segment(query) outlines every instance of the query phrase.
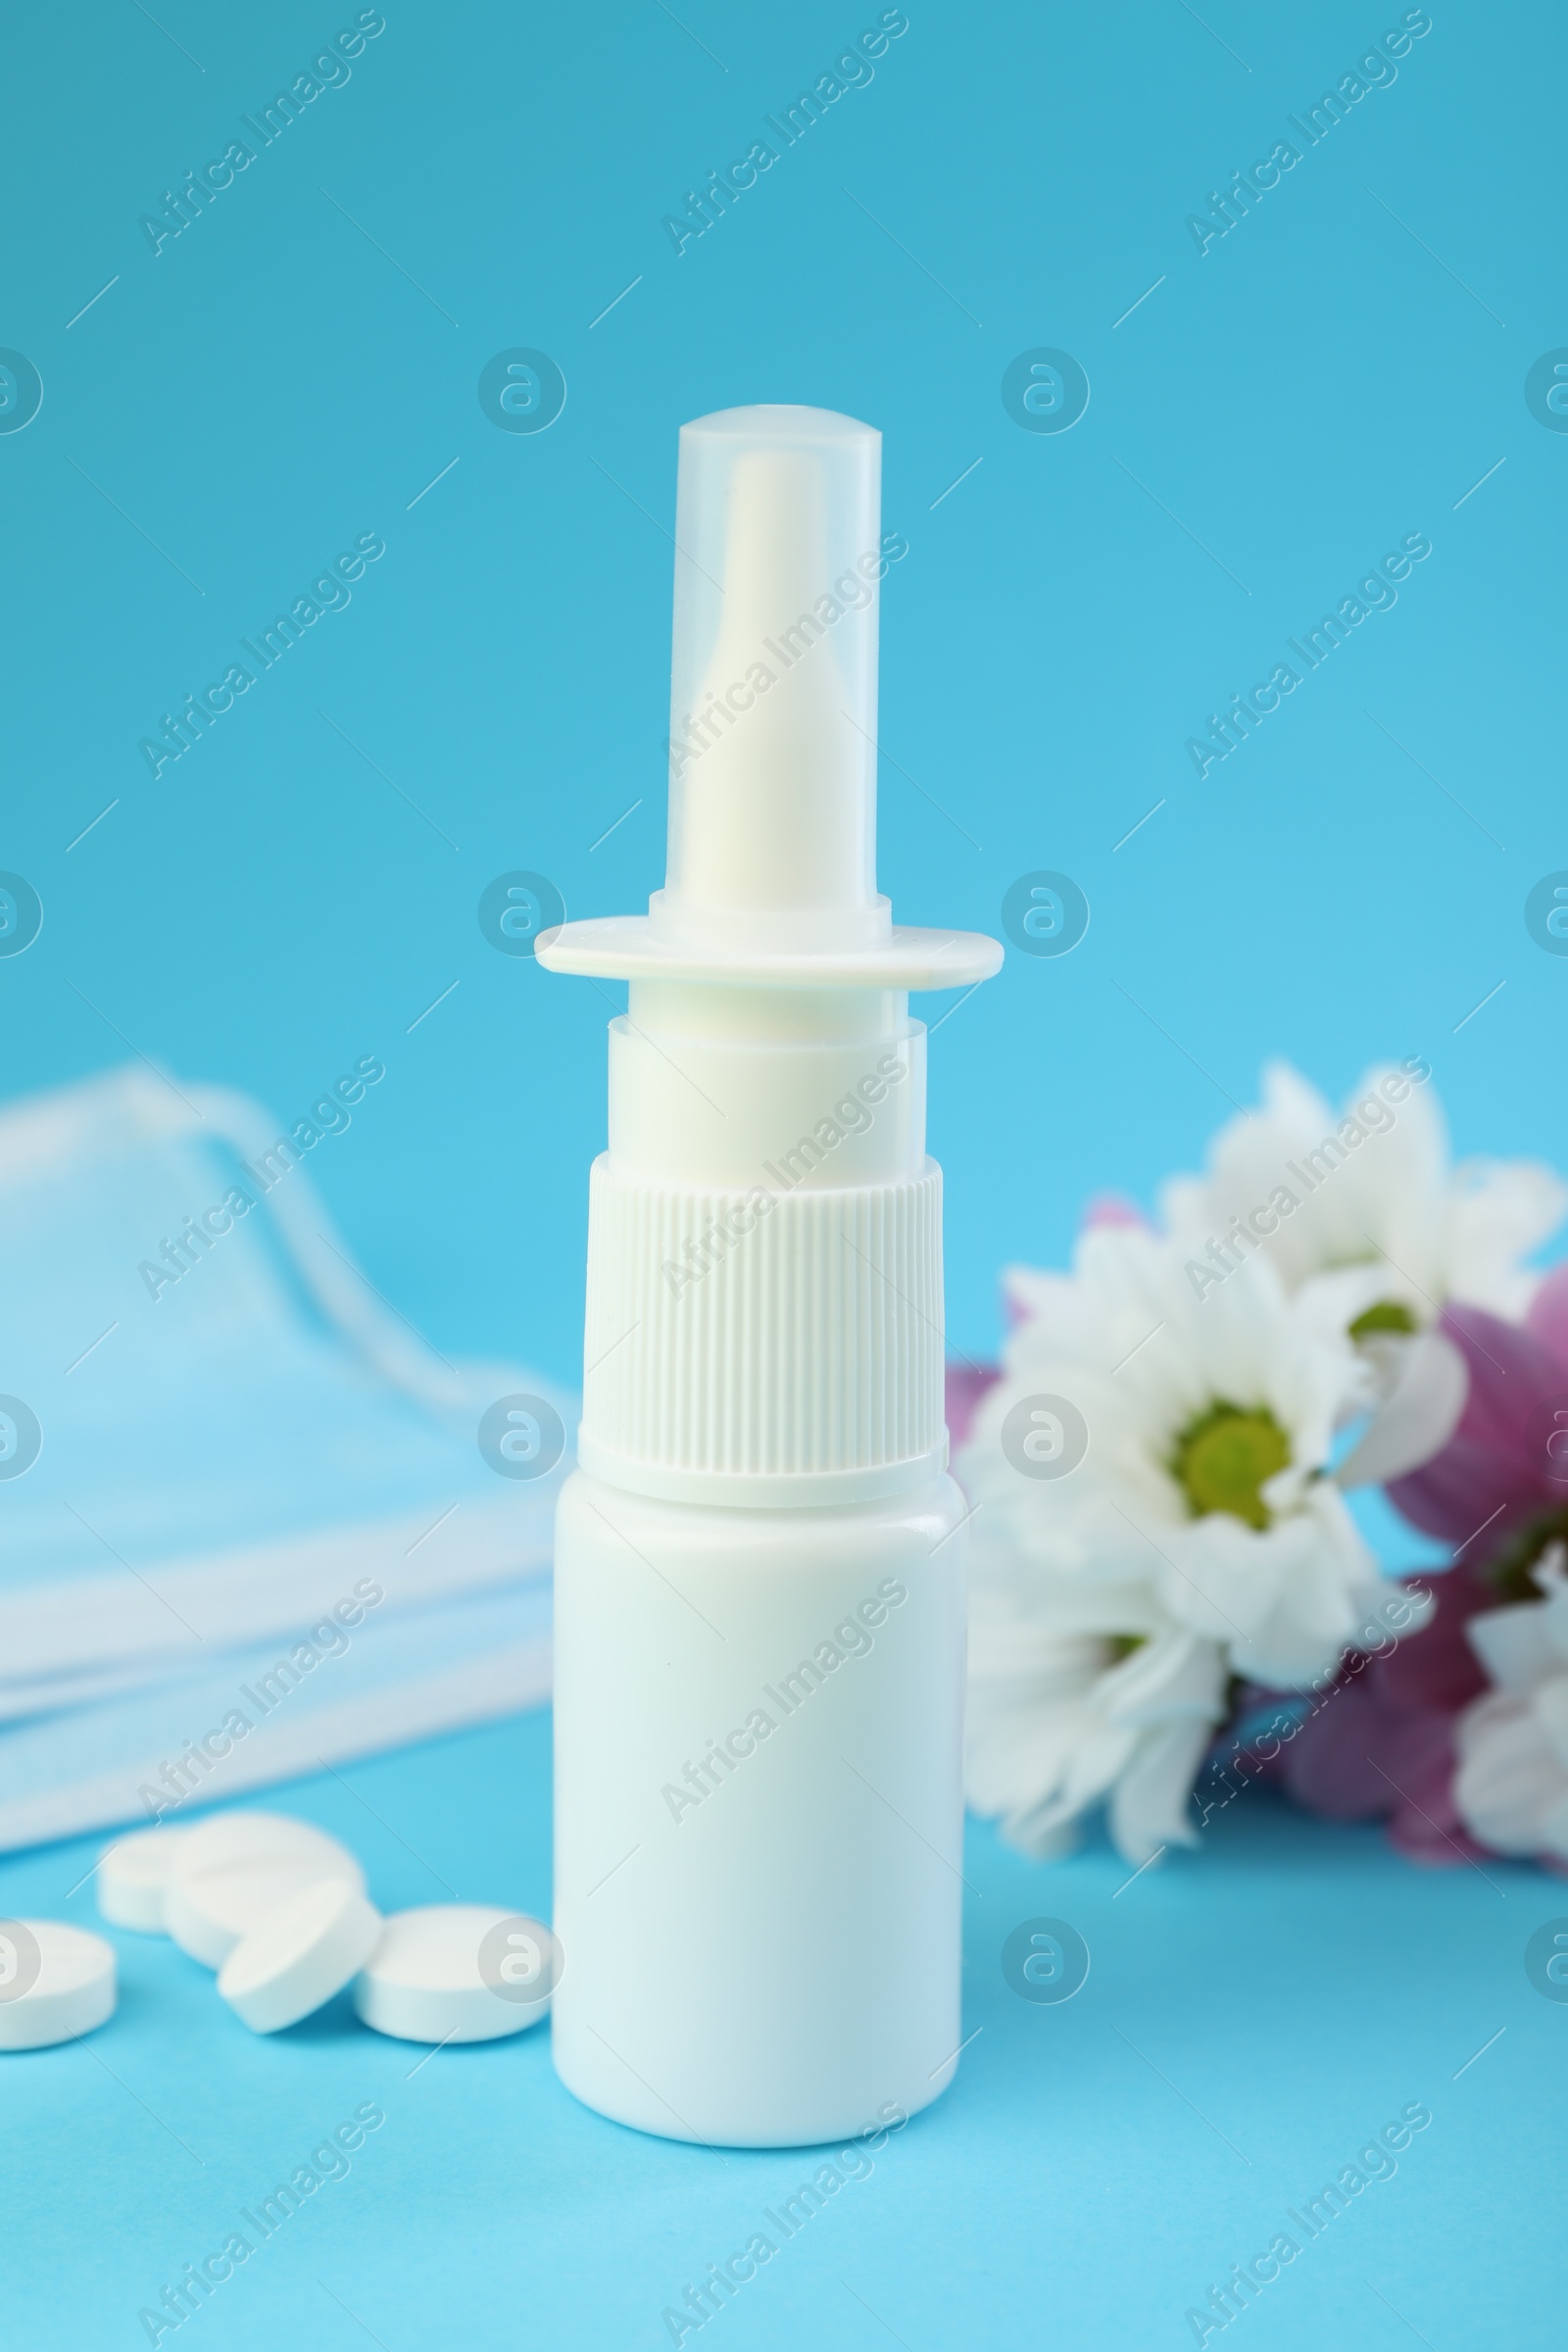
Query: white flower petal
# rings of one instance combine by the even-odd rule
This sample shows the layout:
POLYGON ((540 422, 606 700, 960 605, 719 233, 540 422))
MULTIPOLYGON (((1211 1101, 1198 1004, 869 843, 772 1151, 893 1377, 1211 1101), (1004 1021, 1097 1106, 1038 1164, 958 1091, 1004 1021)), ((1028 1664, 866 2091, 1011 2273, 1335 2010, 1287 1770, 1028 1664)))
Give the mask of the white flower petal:
POLYGON ((1184 1821, 1195 1770, 1224 1710, 1224 1655, 1217 1644, 1199 1641, 1164 1617, 1147 1590, 1118 1592, 1113 1587, 982 1592, 971 1648, 966 1775, 971 1808, 982 1815, 1001 1817, 1004 1836, 1035 1855, 1062 1850, 1064 1835, 1095 1805, 1112 1799, 1113 1831, 1124 1853, 1134 1851, 1113 1825, 1120 1788, 1130 1781, 1137 1794, 1128 1831, 1139 1863, 1159 1843, 1188 1835, 1170 1826, 1184 1821), (1104 1637, 1133 1630, 1129 1617, 1140 1620, 1139 1646, 1117 1661, 1104 1637), (1100 1603, 1100 1630, 1086 1638, 1090 1596, 1100 1603), (1142 1842, 1147 1825, 1157 1827, 1152 1842, 1142 1842))
POLYGON ((1543 1684, 1534 1694, 1535 1713, 1543 1733, 1558 1762, 1568 1776, 1568 1675, 1559 1673, 1543 1684))
POLYGON ((1562 1673, 1562 1662, 1548 1637, 1547 1610, 1545 1602, 1528 1602, 1486 1610, 1468 1620, 1465 1630, 1469 1644, 1496 1690, 1512 1697, 1527 1698, 1546 1677, 1562 1673))
POLYGON ((1540 1279, 1518 1263, 1554 1233, 1568 1209, 1568 1190, 1554 1170, 1540 1163, 1471 1161, 1456 1170, 1453 1191, 1445 1208, 1444 1252, 1449 1271, 1449 1295, 1512 1319, 1523 1316, 1540 1279))
POLYGON ((1462 1414, 1468 1394, 1470 1376, 1461 1351, 1441 1332, 1427 1331, 1394 1344, 1391 1390, 1364 1434, 1334 1474, 1340 1487, 1387 1483, 1430 1459, 1452 1434, 1462 1414))
POLYGON ((1556 1838, 1558 1810, 1568 1798, 1568 1773, 1549 1740, 1533 1700, 1495 1692, 1473 1703, 1460 1720, 1457 1738, 1461 1761, 1453 1783, 1454 1801, 1466 1826, 1481 1843, 1504 1854, 1528 1856, 1547 1850, 1548 1825, 1556 1838))
POLYGON ((1338 1114, 1287 1065, 1276 1063, 1264 1073, 1262 1106, 1228 1123, 1212 1141, 1206 1176, 1172 1179, 1160 1200, 1171 1231, 1190 1247, 1226 1237, 1234 1218, 1246 1219, 1284 1190, 1297 1200, 1264 1246, 1283 1281, 1292 1291, 1332 1269, 1364 1262, 1376 1269, 1379 1297, 1405 1305, 1418 1326, 1432 1323, 1444 1299, 1462 1298, 1514 1318, 1524 1311, 1538 1279, 1521 1264, 1568 1213, 1568 1189, 1551 1169, 1531 1162, 1480 1163, 1452 1169, 1443 1112, 1429 1080, 1412 1085, 1407 1075, 1387 1066, 1370 1069, 1338 1114))
POLYGON ((1145 1740, 1120 1776, 1111 1800, 1108 1825, 1117 1849, 1130 1864, 1140 1867, 1161 1849, 1172 1844, 1196 1845, 1200 1834, 1190 1812, 1189 1801, 1197 1771, 1212 1735, 1210 1724, 1177 1721, 1145 1740))

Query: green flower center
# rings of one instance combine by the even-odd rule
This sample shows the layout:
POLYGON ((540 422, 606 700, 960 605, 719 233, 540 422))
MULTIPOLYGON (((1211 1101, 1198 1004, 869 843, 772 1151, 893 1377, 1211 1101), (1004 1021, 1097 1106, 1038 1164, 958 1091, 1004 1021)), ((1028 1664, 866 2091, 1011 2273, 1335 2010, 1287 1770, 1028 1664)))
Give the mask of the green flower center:
POLYGON ((1269 1479, 1290 1463, 1291 1451, 1287 1435, 1267 1407, 1245 1408, 1220 1399, 1187 1426, 1178 1438, 1168 1466, 1184 1492, 1194 1518, 1225 1510, 1259 1532, 1269 1526, 1272 1516, 1260 1493, 1269 1479))
POLYGON ((1375 1302, 1354 1319, 1348 1327, 1348 1335, 1356 1342, 1376 1333, 1414 1334, 1417 1327, 1411 1311, 1403 1302, 1386 1299, 1375 1302))
POLYGON ((1113 1666, 1121 1663, 1146 1643, 1148 1637, 1143 1635, 1113 1635, 1106 1637, 1106 1648, 1109 1653, 1107 1663, 1113 1666))

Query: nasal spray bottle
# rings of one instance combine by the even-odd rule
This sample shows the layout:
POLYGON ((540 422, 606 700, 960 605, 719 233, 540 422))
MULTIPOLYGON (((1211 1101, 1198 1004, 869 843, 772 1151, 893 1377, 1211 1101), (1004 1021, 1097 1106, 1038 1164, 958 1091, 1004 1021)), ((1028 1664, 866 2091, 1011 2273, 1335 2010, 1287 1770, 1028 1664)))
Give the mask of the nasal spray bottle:
POLYGON ((906 1015, 907 991, 978 983, 1002 962, 988 937, 894 927, 874 876, 878 587, 889 562, 880 527, 880 434, 860 421, 808 407, 756 406, 701 417, 679 435, 667 874, 647 914, 568 923, 539 945, 548 969, 629 981, 628 1013, 610 1024, 609 1150, 592 1167, 583 1410, 576 1470, 560 1496, 556 1556, 556 1927, 564 1961, 553 2010, 554 2063, 569 2090, 605 2116, 672 2138, 751 2147, 822 2143, 916 2111, 947 2086, 958 2060, 965 1505, 945 1468, 940 1172, 924 1149, 925 1030, 906 1015))

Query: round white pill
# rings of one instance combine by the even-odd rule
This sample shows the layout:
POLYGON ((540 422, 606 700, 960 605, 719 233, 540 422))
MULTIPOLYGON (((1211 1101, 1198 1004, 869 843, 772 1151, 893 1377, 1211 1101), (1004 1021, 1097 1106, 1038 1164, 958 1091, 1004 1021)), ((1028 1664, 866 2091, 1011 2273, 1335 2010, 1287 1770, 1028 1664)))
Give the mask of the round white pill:
POLYGON ((233 1948, 220 1972, 217 1988, 244 2023, 258 2034, 273 2033, 297 2023, 341 1990, 359 1971, 375 1947, 383 1925, 380 1915, 358 1888, 340 1880, 322 1880, 290 1895, 233 1948))
POLYGON ((160 1827, 127 1833, 105 1848, 96 1870, 97 1902, 102 1917, 117 1926, 148 1934, 165 1934, 164 1906, 168 1886, 176 1859, 192 1832, 179 1827, 160 1827))
POLYGON ((345 1885, 357 1893, 364 1891, 365 1875, 355 1858, 338 1848, 334 1854, 257 1859, 175 1878, 168 1890, 165 1909, 166 1931, 180 1948, 211 1969, 220 1968, 242 1939, 267 1923, 284 1902, 306 1889, 323 1884, 345 1885))
POLYGON ((549 1929, 533 1918, 491 1906, 452 1903, 412 1909, 387 1918, 377 1946, 354 1984, 353 2003, 362 2021, 384 2034, 418 2041, 477 2041, 522 2032, 545 2014, 562 1972, 561 1947, 549 1929))
POLYGON ((16 2051, 49 2046, 90 2032, 113 2015, 117 1997, 116 1959, 111 1945, 96 1935, 54 1920, 0 1918, 0 2050, 16 2051))
POLYGON ((347 1849, 334 1838, 305 1820, 260 1811, 229 1811, 208 1817, 184 1830, 173 1871, 175 1878, 260 1860, 270 1861, 349 1858, 347 1849))

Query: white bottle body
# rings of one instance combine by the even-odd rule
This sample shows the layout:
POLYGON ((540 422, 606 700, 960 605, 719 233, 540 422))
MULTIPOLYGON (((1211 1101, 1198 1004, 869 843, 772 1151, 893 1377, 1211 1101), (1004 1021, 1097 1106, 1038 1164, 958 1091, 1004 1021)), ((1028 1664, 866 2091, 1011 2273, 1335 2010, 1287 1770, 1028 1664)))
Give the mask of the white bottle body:
POLYGON ((913 2114, 952 2080, 958 2047, 966 1518, 960 1493, 946 1475, 904 1494, 829 1508, 724 1508, 633 1495, 577 1472, 561 1495, 556 1553, 556 1929, 564 1959, 553 2012, 554 2062, 565 2085, 595 2110, 659 2135, 739 2147, 815 2144, 864 2129, 891 2102, 913 2114))

